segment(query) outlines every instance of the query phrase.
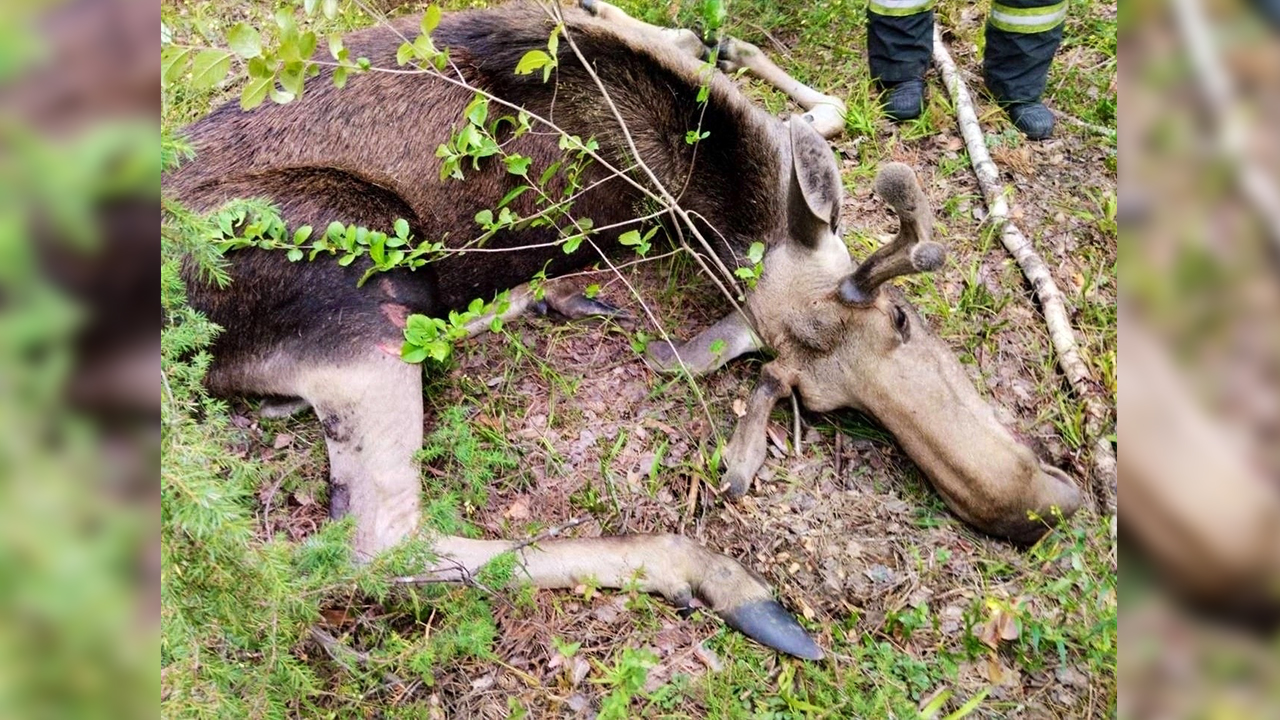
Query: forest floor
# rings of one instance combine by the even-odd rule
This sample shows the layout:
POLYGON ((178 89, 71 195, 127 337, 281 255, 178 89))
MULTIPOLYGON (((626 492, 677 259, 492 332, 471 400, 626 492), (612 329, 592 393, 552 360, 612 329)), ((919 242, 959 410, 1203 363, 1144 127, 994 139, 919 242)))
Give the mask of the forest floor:
MULTIPOLYGON (((576 517, 587 517, 573 535, 680 531, 760 572, 831 656, 811 664, 777 656, 700 611, 685 619, 658 598, 616 591, 511 591, 485 597, 496 631, 487 650, 442 662, 406 685, 369 694, 368 715, 399 706, 437 717, 588 716, 621 702, 634 717, 906 717, 971 711, 973 717, 1106 717, 1116 703, 1116 549, 1108 521, 1085 511, 1028 550, 982 535, 955 518, 887 432, 857 413, 801 414, 802 448, 793 453, 790 403, 780 403, 771 420, 769 457, 750 495, 735 504, 716 495, 717 475, 709 459, 754 386, 762 360, 747 357, 698 382, 709 416, 689 382, 652 371, 635 349, 636 331, 613 323, 532 317, 459 345, 452 370, 428 372, 426 492, 460 492, 463 519, 485 537, 526 538, 576 517)), ((956 354, 1002 419, 1087 489, 1089 468, 1080 402, 1068 392, 1029 286, 983 220, 985 209, 944 88, 931 69, 925 115, 898 126, 882 118, 866 74, 864 2, 782 3, 753 0, 729 4, 729 32, 759 46, 796 78, 850 103, 849 132, 836 142, 846 190, 844 224, 855 257, 864 257, 897 223, 870 187, 878 165, 895 159, 915 168, 937 214, 936 237, 950 252, 944 270, 904 281, 903 291, 956 354)), ((1116 144, 1089 126, 1116 128, 1116 3, 1071 0, 1065 39, 1050 77, 1046 102, 1065 116, 1051 141, 1026 142, 981 90, 979 43, 988 2, 941 4, 937 14, 946 42, 980 104, 979 112, 1003 180, 1013 190, 1010 212, 1052 269, 1099 390, 1114 409, 1116 386, 1116 144)), ((259 419, 251 402, 232 406, 245 451, 266 460, 283 478, 259 497, 269 503, 261 532, 303 540, 325 521, 327 462, 320 428, 310 413, 288 420, 259 419)), ((724 302, 687 259, 638 264, 622 273, 678 335, 689 338, 724 313, 724 302)), ((389 633, 437 633, 430 620, 408 620, 371 600, 348 596, 325 601, 328 632, 365 651, 389 633)), ((239 11, 214 4, 165 4, 166 22, 224 22, 239 11)), ((599 297, 639 315, 639 306, 618 277, 601 272, 599 297)), ((745 77, 737 81, 772 111, 788 110, 782 96, 745 77)), ((618 4, 651 21, 674 24, 672 16, 636 2, 618 4)), ((319 648, 298 649, 319 666, 331 662, 319 648)), ((431 590, 439 601, 478 589, 431 590)), ((165 122, 187 122, 188 104, 165 122)))

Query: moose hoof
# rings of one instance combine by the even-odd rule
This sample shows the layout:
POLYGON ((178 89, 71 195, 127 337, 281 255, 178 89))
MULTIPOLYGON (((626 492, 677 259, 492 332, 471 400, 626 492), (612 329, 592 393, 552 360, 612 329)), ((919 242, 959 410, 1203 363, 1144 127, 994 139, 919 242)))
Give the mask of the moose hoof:
POLYGON ((740 470, 731 468, 725 472, 722 488, 729 498, 733 500, 739 500, 746 494, 749 488, 753 475, 740 470))
POLYGON ((802 659, 819 660, 824 657, 824 652, 783 606, 771 599, 752 601, 721 614, 727 624, 764 645, 802 659))

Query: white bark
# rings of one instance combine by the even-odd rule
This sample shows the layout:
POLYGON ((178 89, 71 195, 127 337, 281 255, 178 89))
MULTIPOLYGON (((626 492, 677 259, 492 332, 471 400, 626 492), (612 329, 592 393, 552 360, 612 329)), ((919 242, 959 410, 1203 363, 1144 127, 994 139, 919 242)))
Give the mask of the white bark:
POLYGON ((1058 363, 1073 392, 1083 404, 1086 412, 1085 443, 1092 445, 1093 480, 1101 511, 1110 515, 1116 511, 1116 457, 1105 431, 1111 414, 1099 398, 1088 368, 1081 358, 1062 296, 1047 266, 1030 241, 1009 217, 1008 198, 1010 192, 1000 180, 999 171, 988 151, 972 98, 941 38, 940 32, 935 26, 933 58, 955 106, 958 123, 988 211, 988 218, 998 230, 1002 243, 1023 272, 1040 303, 1058 363))

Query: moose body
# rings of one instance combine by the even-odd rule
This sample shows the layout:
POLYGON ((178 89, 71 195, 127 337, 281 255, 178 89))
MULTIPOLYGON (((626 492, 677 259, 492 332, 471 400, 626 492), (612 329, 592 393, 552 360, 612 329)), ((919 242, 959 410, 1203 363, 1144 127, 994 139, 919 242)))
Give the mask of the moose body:
MULTIPOLYGON (((436 148, 446 142, 478 88, 584 139, 596 138, 602 162, 629 171, 636 154, 702 230, 717 261, 730 268, 745 264, 749 244, 766 243, 763 276, 741 309, 684 345, 653 344, 649 355, 657 366, 706 373, 738 354, 766 348, 775 352, 725 453, 730 496, 742 494, 764 459, 764 427, 774 402, 795 390, 816 411, 856 406, 882 419, 961 516, 986 530, 1019 540, 1033 539, 1046 528, 1027 513, 1074 512, 1080 495, 1062 473, 1044 467, 998 423, 951 356, 896 292, 879 288, 894 275, 936 269, 943 249, 927 240, 932 222, 926 198, 908 167, 891 164, 882 171, 877 190, 897 211, 902 225, 896 240, 857 266, 838 234, 842 186, 823 133, 839 132, 821 95, 792 81, 749 45, 727 41, 721 61, 743 64, 786 90, 812 112, 785 122, 750 104, 729 79, 699 62, 700 42, 633 21, 603 2, 586 12, 564 9, 565 30, 595 73, 592 77, 562 41, 552 81, 512 72, 527 51, 544 47, 555 23, 542 8, 517 6, 447 15, 432 35, 466 85, 425 74, 374 72, 356 75, 342 91, 318 77, 302 99, 248 113, 227 104, 188 129, 197 159, 164 178, 164 191, 197 210, 209 210, 234 197, 267 197, 291 227, 341 222, 386 229, 403 217, 415 236, 459 249, 480 232, 473 217, 523 181, 496 162, 482 162, 465 182, 441 180, 436 148), (684 139, 694 127, 709 134, 694 145, 684 139), (710 87, 705 107, 697 99, 702 85, 710 87)), ((191 278, 190 302, 222 327, 207 383, 218 393, 299 397, 313 406, 322 423, 330 457, 332 515, 354 514, 356 553, 368 557, 418 531, 420 479, 412 458, 422 442, 421 370, 398 358, 406 314, 440 315, 524 282, 543 270, 551 277, 602 258, 591 244, 564 254, 551 227, 499 232, 478 252, 450 254, 419 269, 387 271, 358 287, 365 268, 322 261, 291 263, 280 253, 244 249, 229 256, 232 285, 220 289, 191 278)), ((758 578, 733 561, 675 535, 552 541, 518 549, 524 574, 535 585, 564 588, 590 578, 606 587, 632 582, 682 604, 695 595, 752 638, 805 658, 822 654, 758 578)), ((612 230, 594 239, 605 256, 618 250, 616 239, 643 210, 646 195, 601 164, 588 165, 575 211, 612 230)), ((417 17, 349 35, 345 46, 377 67, 394 69, 397 47, 417 28, 417 17)), ((436 541, 439 575, 462 578, 512 543, 445 537, 436 541)), ((532 132, 510 141, 509 150, 533 158, 531 176, 562 157, 557 133, 532 132)), ((527 192, 511 205, 523 217, 536 212, 527 192)))

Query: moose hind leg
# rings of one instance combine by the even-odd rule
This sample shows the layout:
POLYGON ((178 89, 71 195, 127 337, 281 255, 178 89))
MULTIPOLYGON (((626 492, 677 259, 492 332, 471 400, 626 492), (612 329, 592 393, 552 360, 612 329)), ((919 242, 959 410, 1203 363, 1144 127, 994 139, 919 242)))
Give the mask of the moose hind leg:
POLYGON ((843 134, 847 112, 846 104, 835 96, 822 93, 798 81, 777 65, 762 51, 753 44, 726 36, 719 45, 719 64, 726 72, 733 72, 740 68, 745 68, 787 95, 807 111, 803 117, 827 140, 843 134))
POLYGON ((421 368, 377 349, 353 360, 317 367, 301 373, 299 394, 314 407, 323 427, 330 463, 331 491, 331 517, 339 518, 351 513, 355 520, 354 550, 361 561, 397 544, 418 530, 421 487, 418 470, 413 460, 423 441, 423 413, 421 368))
POLYGON ((680 535, 634 535, 626 536, 552 540, 527 546, 500 540, 478 540, 449 536, 436 539, 437 562, 429 569, 429 580, 465 581, 496 556, 514 549, 518 563, 515 577, 542 588, 571 588, 585 582, 612 588, 634 587, 640 591, 657 593, 683 608, 695 596, 733 627, 765 645, 802 658, 819 660, 824 654, 806 632, 775 599, 766 583, 733 559, 711 551, 680 535))

